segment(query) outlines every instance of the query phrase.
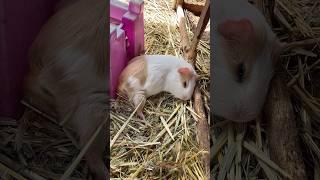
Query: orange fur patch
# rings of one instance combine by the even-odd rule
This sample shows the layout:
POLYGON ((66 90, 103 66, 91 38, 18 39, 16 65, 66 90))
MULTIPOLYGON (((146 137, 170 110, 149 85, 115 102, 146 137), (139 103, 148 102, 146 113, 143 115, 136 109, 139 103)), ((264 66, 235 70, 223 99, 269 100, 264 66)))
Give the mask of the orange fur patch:
POLYGON ((130 87, 127 81, 130 76, 132 76, 138 79, 139 79, 141 85, 142 87, 145 83, 147 78, 147 64, 146 60, 143 56, 140 56, 133 58, 128 64, 125 69, 121 72, 119 79, 118 88, 118 93, 123 93, 130 96, 130 94, 133 90, 132 87, 130 87))

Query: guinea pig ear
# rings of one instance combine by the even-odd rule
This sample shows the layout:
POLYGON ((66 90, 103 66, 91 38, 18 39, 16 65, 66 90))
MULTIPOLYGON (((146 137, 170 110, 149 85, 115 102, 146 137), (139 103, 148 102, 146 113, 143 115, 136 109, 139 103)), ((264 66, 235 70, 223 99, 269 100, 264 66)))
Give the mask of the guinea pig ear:
POLYGON ((241 42, 248 41, 252 36, 253 38, 254 29, 252 24, 250 20, 246 18, 243 18, 239 20, 226 20, 218 25, 217 29, 218 31, 225 39, 230 40, 235 40, 239 42, 241 42))
POLYGON ((179 68, 178 71, 183 77, 187 77, 190 76, 191 72, 189 68, 185 67, 181 67, 183 68, 179 68))

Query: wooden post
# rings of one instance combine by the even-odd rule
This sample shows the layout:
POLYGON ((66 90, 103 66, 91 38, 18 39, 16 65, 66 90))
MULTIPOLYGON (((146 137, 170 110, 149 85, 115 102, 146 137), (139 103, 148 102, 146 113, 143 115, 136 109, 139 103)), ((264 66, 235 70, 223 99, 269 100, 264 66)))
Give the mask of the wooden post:
POLYGON ((289 90, 286 86, 283 75, 279 74, 280 75, 275 76, 271 83, 271 87, 265 109, 266 120, 268 127, 267 131, 269 142, 271 159, 275 162, 295 180, 307 179, 306 172, 306 168, 302 157, 302 152, 299 141, 298 130, 297 124, 292 105, 290 98, 289 90))
MULTIPOLYGON (((286 85, 285 81, 285 77, 283 73, 280 73, 275 75, 270 84, 270 88, 264 109, 266 122, 268 127, 267 132, 269 142, 270 154, 271 160, 275 162, 295 180, 307 179, 305 166, 299 140, 297 123, 290 97, 289 89, 286 85)), ((257 0, 257 5, 266 18, 270 26, 272 26, 275 2, 272 0, 268 1, 264 0, 257 0), (266 10, 264 5, 268 5, 266 10)), ((283 43, 279 51, 280 54, 293 48, 306 43, 313 43, 317 40, 310 40, 305 42, 290 43, 290 44, 283 43)))
POLYGON ((205 29, 208 23, 210 16, 210 0, 207 0, 200 17, 196 30, 194 36, 192 40, 190 49, 188 53, 188 59, 192 61, 192 62, 190 63, 195 64, 196 57, 197 53, 196 50, 198 46, 198 44, 205 29))
POLYGON ((189 39, 187 33, 186 26, 186 22, 183 10, 183 1, 181 1, 177 0, 176 8, 178 21, 178 24, 180 32, 181 40, 181 47, 183 52, 186 53, 189 49, 189 39))
POLYGON ((195 4, 188 3, 184 3, 183 6, 184 9, 186 9, 194 14, 194 15, 199 16, 200 16, 202 12, 204 7, 203 5, 195 4))
MULTIPOLYGON (((190 46, 189 45, 189 40, 186 29, 185 17, 183 11, 182 4, 177 4, 177 12, 179 27, 181 35, 181 46, 182 46, 185 58, 194 66, 195 66, 197 52, 196 52, 198 44, 202 34, 206 27, 208 23, 210 15, 210 0, 207 0, 203 9, 201 13, 200 19, 198 23, 197 28, 190 46)), ((210 179, 210 157, 209 153, 210 151, 209 130, 209 126, 207 118, 205 114, 201 92, 197 84, 194 91, 194 106, 195 112, 200 116, 196 118, 198 119, 197 128, 197 135, 200 147, 202 149, 209 152, 203 155, 202 159, 204 163, 206 174, 207 179, 210 179)))

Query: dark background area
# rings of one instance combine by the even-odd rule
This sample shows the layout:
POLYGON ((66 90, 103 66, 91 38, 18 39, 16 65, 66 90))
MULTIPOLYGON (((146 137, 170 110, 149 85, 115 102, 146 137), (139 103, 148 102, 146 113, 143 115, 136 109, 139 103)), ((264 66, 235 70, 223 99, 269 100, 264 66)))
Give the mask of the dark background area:
POLYGON ((27 70, 27 58, 28 50, 34 39, 40 30, 42 25, 43 25, 53 12, 54 6, 58 0, 0 0, 0 84, 0 117, 5 117, 18 118, 21 114, 22 107, 19 102, 22 96, 22 92, 23 78, 27 70))

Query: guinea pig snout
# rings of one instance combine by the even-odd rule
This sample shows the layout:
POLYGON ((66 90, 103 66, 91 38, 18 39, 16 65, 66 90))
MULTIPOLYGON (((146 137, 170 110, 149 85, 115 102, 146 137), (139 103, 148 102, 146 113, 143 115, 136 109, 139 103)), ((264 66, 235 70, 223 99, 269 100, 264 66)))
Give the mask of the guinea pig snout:
POLYGON ((188 98, 187 96, 182 96, 182 98, 181 99, 185 101, 189 99, 188 98))
POLYGON ((185 101, 186 101, 190 99, 190 97, 186 95, 184 95, 180 98, 185 101))

